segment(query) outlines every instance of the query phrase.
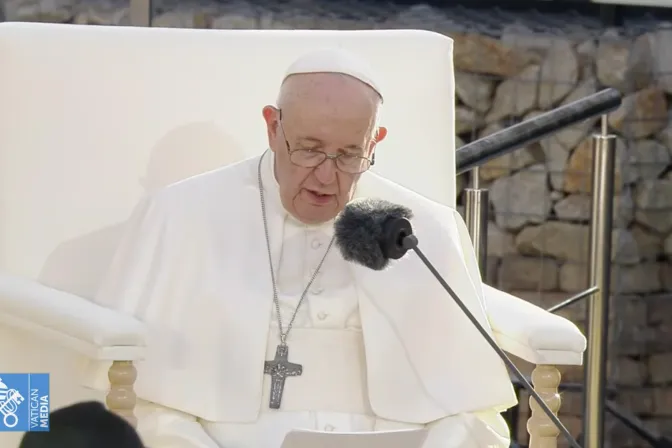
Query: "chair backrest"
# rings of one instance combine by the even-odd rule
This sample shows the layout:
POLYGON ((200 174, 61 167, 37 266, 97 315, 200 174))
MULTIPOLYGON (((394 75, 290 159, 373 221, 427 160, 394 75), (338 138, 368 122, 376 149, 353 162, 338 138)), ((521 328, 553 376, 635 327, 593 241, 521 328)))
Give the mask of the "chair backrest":
POLYGON ((438 202, 455 205, 454 124, 454 101, 452 40, 432 32, 404 30, 374 31, 200 30, 5 23, 0 28, 0 271, 37 279, 48 285, 90 297, 112 254, 124 220, 145 191, 263 152, 267 144, 261 108, 274 103, 285 68, 299 55, 318 48, 339 46, 366 57, 379 75, 386 95, 381 121, 389 130, 389 136, 379 147, 376 171, 438 202))

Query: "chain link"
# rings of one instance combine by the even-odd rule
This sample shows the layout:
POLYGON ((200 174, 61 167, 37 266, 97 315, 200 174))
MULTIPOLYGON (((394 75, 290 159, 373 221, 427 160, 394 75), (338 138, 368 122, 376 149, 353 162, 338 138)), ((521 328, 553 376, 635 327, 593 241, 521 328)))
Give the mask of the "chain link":
POLYGON ((293 326, 294 322, 311 286, 316 278, 333 245, 335 240, 335 235, 331 240, 324 255, 318 265, 304 290, 289 322, 285 331, 283 331, 283 325, 273 262, 267 218, 267 214, 262 177, 262 166, 263 160, 268 150, 261 156, 258 166, 258 181, 260 193, 260 201, 266 241, 269 263, 269 268, 272 282, 273 292, 273 299, 276 311, 277 319, 279 328, 280 340, 281 345, 286 345, 287 338, 293 326))

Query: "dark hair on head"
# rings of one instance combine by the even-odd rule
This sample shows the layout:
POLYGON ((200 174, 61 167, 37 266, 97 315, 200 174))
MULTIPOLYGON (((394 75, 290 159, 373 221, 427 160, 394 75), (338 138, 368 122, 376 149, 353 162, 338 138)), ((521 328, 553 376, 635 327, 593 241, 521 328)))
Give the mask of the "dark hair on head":
POLYGON ((100 402, 90 401, 75 404, 52 412, 50 416, 50 432, 28 432, 24 436, 18 448, 143 448, 141 440, 134 428, 125 420, 119 416, 109 411, 100 402))

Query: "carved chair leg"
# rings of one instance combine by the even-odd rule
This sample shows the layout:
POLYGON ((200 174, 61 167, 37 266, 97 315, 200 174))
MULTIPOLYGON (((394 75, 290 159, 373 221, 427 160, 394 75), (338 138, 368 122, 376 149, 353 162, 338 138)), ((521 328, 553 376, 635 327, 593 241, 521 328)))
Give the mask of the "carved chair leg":
POLYGON ((137 423, 137 420, 134 414, 134 410, 136 403, 136 395, 133 388, 137 375, 136 369, 131 361, 114 361, 108 372, 108 376, 110 383, 110 389, 106 397, 106 403, 109 410, 119 415, 125 419, 135 428, 137 423))
MULTIPOLYGON (((528 420, 527 427, 530 436, 529 448, 557 448, 558 443, 557 439, 560 433, 553 423, 544 412, 534 398, 530 396, 529 403, 532 417, 528 420)), ((554 414, 557 415, 561 405, 561 400, 558 390, 561 379, 560 371, 555 367, 547 365, 537 365, 532 374, 532 382, 536 391, 554 414)))

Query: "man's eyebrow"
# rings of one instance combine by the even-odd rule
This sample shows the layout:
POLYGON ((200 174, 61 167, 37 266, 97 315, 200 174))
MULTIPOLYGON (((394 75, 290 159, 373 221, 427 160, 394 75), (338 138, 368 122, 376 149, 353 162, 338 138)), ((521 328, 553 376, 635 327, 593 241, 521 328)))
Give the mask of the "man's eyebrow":
POLYGON ((313 143, 324 144, 324 142, 320 139, 314 137, 306 136, 301 136, 297 139, 300 141, 309 142, 313 143))
MULTIPOLYGON (((312 143, 319 145, 324 145, 324 141, 320 139, 315 137, 306 136, 302 136, 297 139, 299 142, 303 142, 312 143)), ((361 145, 353 144, 345 146, 341 149, 344 150, 350 150, 363 151, 363 149, 361 145)))

